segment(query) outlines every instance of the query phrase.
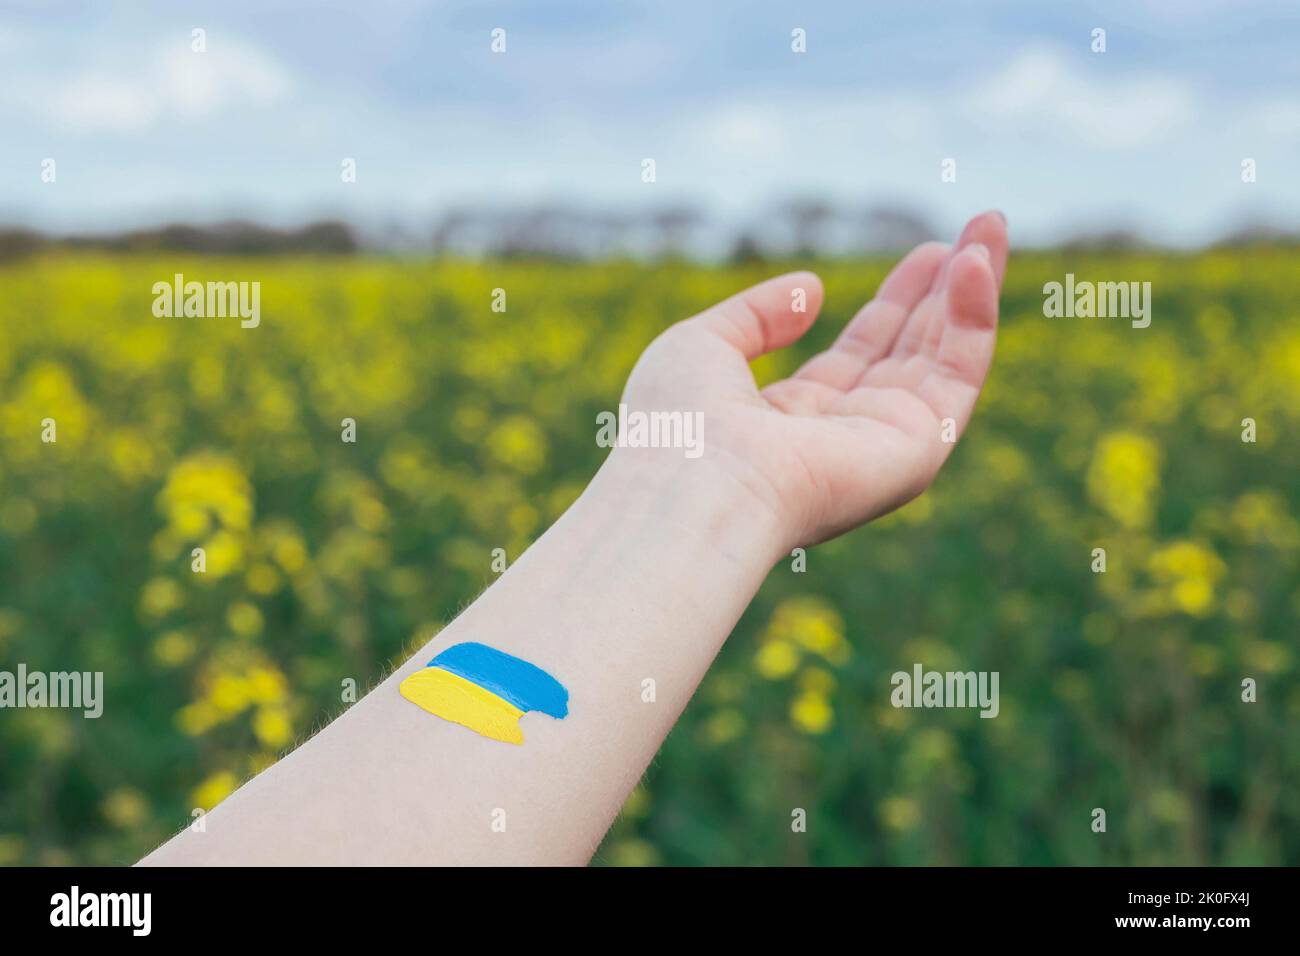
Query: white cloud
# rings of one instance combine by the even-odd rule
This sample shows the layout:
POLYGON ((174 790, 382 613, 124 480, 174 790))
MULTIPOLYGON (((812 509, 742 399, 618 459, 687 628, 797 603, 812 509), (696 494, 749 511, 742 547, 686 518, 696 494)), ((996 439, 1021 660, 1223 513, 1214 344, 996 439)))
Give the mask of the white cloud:
POLYGON ((877 92, 863 91, 849 95, 821 96, 816 102, 788 96, 747 97, 719 103, 703 110, 689 127, 693 141, 710 147, 716 160, 759 161, 771 168, 806 145, 821 151, 823 161, 844 158, 859 163, 882 143, 907 144, 933 140, 942 127, 935 109, 922 95, 906 91, 877 92))
POLYGON ((283 100, 293 89, 289 74, 281 65, 251 46, 227 42, 204 53, 191 52, 187 46, 166 45, 139 67, 110 72, 101 68, 76 75, 56 86, 44 104, 39 99, 33 104, 43 111, 47 106, 54 121, 76 132, 135 132, 167 119, 198 120, 235 107, 267 108, 283 100))
POLYGON ((159 55, 155 68, 155 75, 165 101, 178 113, 192 117, 207 116, 231 105, 243 102, 258 107, 271 105, 283 98, 291 86, 285 69, 252 47, 226 44, 198 55, 185 48, 171 46, 159 55))
POLYGON ((716 149, 718 158, 725 160, 743 161, 761 157, 767 162, 775 161, 787 151, 788 123, 783 121, 778 111, 768 106, 746 102, 725 105, 705 117, 697 126, 700 137, 716 149))
MULTIPOLYGON (((1086 71, 1060 51, 1049 47, 1030 47, 965 98, 975 120, 1018 126, 1029 134, 1054 133, 1065 139, 1103 148, 1120 149, 1142 146, 1167 138, 1195 115, 1195 98, 1186 85, 1172 77, 1158 73, 1097 75, 1101 70, 1086 71)), ((1096 54, 1099 68, 1106 54, 1096 54)))
POLYGON ((114 130, 126 132, 138 130, 151 124, 159 116, 160 101, 152 92, 136 83, 110 76, 88 73, 75 77, 54 92, 50 104, 53 117, 64 126, 81 131, 114 130))

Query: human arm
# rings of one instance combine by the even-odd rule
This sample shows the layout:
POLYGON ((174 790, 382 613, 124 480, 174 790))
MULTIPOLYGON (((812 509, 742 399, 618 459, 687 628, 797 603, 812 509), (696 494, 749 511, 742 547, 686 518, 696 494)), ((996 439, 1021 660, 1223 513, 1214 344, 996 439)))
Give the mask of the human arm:
POLYGON ((993 355, 999 286, 1007 255, 1005 224, 997 213, 973 219, 954 248, 928 243, 909 254, 830 347, 790 378, 758 391, 747 362, 797 340, 815 319, 823 294, 815 275, 800 272, 767 281, 669 329, 646 350, 630 377, 623 401, 632 409, 699 411, 705 424, 703 454, 694 460, 671 448, 616 448, 575 504, 469 608, 378 687, 302 746, 245 785, 206 816, 204 832, 185 831, 141 861, 148 864, 573 864, 586 863, 774 562, 792 547, 825 540, 897 507, 927 488, 953 446, 942 438, 947 419, 959 435, 969 420, 993 355), (531 713, 522 718, 523 746, 493 741, 426 712, 401 696, 397 686, 446 648, 462 642, 480 642, 540 666, 569 689, 569 713, 561 720, 531 713), (795 290, 803 290, 807 311, 794 311, 795 290), (646 678, 656 682, 653 702, 641 693, 646 678))

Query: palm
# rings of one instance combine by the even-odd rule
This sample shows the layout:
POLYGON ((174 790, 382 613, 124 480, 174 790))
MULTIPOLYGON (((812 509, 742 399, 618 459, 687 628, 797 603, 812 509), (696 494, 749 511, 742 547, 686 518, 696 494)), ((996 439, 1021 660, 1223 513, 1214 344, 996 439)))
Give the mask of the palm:
POLYGON ((630 380, 626 397, 630 405, 704 411, 706 455, 767 497, 801 544, 825 539, 901 505, 926 489, 968 421, 991 362, 996 332, 998 291, 1007 256, 1005 221, 997 213, 972 219, 953 249, 934 242, 920 246, 901 261, 872 300, 847 325, 832 347, 811 359, 795 375, 758 391, 748 367, 749 359, 797 340, 814 320, 822 299, 820 281, 810 273, 796 273, 764 282, 675 327, 649 349, 630 380), (808 310, 792 311, 793 291, 803 288, 808 310))

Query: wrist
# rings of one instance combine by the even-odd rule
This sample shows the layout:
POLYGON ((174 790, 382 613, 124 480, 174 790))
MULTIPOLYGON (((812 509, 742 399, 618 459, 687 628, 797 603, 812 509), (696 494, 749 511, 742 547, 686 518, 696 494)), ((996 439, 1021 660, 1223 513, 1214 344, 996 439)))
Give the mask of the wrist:
POLYGON ((786 552, 789 535, 782 518, 765 498, 713 459, 670 459, 666 449, 613 449, 582 496, 583 504, 597 510, 654 517, 653 533, 688 539, 692 548, 702 547, 710 556, 765 573, 786 552))

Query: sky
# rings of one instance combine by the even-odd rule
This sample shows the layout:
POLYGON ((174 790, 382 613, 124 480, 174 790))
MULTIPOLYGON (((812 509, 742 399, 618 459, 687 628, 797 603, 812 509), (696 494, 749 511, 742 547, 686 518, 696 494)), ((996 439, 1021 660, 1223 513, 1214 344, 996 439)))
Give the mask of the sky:
POLYGON ((1021 239, 1044 242, 1091 229, 1128 228, 1170 245, 1195 245, 1251 218, 1293 228, 1300 222, 1300 1, 1132 0, 1101 3, 804 0, 800 2, 595 0, 400 2, 0 0, 0 221, 56 232, 118 230, 178 220, 209 221, 239 214, 279 225, 334 215, 359 224, 393 222, 419 227, 446 207, 560 202, 617 210, 690 203, 724 220, 760 228, 776 203, 797 196, 818 196, 847 211, 887 202, 916 208, 945 230, 985 207, 1003 208, 1021 239), (342 159, 356 159, 356 183, 342 182, 342 159), (1106 53, 1092 53, 1093 29, 1106 29, 1106 53), (1258 181, 1242 183, 1241 163, 1253 158, 1258 181), (956 182, 940 181, 943 160, 955 159, 956 182), (794 29, 806 31, 806 53, 791 51, 794 29), (641 181, 644 158, 655 159, 655 183, 641 181), (505 53, 490 50, 496 28, 505 29, 505 53), (195 28, 205 30, 206 53, 191 49, 195 28), (53 158, 56 181, 42 182, 42 162, 53 158))

